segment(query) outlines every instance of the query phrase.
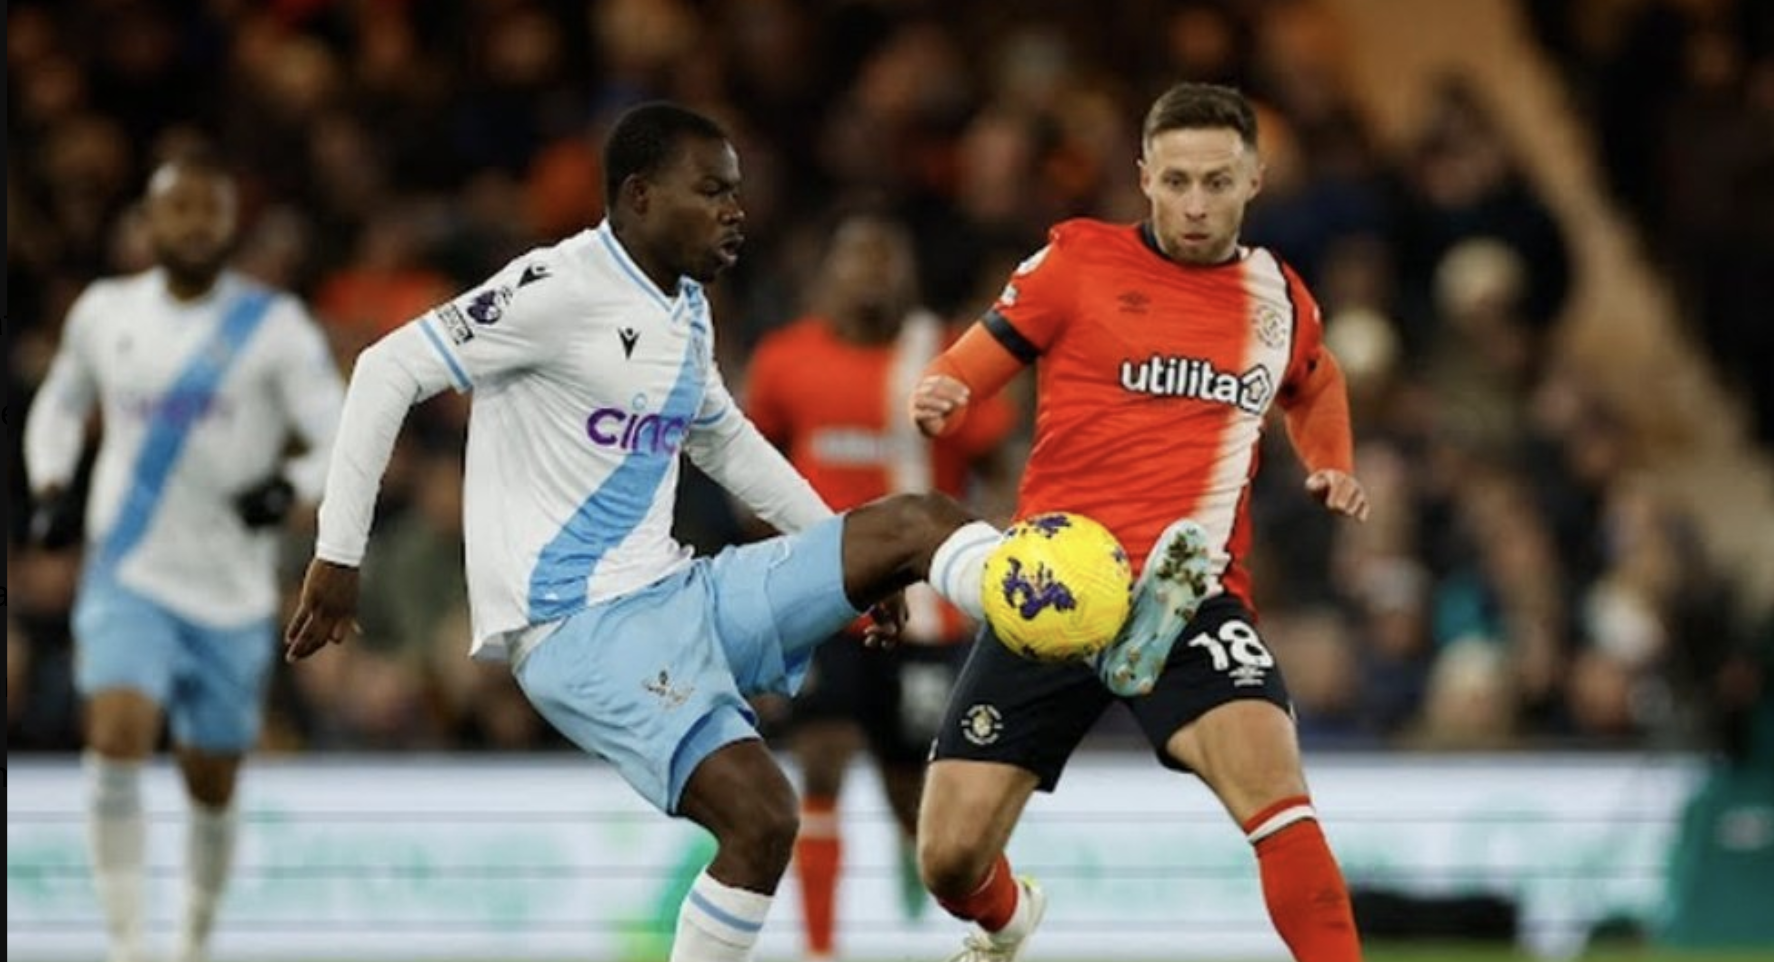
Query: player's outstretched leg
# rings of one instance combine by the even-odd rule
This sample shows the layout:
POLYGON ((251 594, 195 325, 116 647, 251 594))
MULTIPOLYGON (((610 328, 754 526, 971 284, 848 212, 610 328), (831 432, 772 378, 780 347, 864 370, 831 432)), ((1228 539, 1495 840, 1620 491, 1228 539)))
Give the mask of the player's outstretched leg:
POLYGON ((1131 611, 1116 639, 1098 656, 1096 667, 1106 686, 1124 698, 1150 693, 1168 658, 1171 648, 1206 596, 1211 570, 1210 547, 1205 529, 1192 519, 1184 518, 1172 523, 1158 538, 1136 583, 1131 611))
POLYGON ((985 560, 1002 537, 1001 531, 978 519, 951 498, 938 494, 898 494, 878 499, 848 512, 844 529, 843 558, 846 595, 860 608, 915 582, 926 580, 939 594, 976 619, 983 619, 980 590, 985 560))

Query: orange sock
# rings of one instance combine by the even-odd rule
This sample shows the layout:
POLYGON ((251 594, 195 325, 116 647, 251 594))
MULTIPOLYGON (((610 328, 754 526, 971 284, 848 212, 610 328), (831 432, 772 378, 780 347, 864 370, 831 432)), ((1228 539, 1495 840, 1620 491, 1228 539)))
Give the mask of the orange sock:
POLYGON ((959 919, 976 922, 988 932, 996 932, 1004 928, 1014 916, 1018 899, 1018 888, 1006 857, 1001 854, 979 886, 969 895, 957 900, 937 899, 943 908, 959 919))
POLYGON ((809 796, 802 801, 800 831, 795 843, 794 857, 801 894, 809 955, 830 956, 834 949, 835 899, 842 854, 835 798, 809 796))
POLYGON ((1273 924, 1298 962, 1361 962, 1361 952, 1347 887, 1307 797, 1298 795, 1275 803, 1245 822, 1242 826, 1257 852, 1265 899, 1273 924))

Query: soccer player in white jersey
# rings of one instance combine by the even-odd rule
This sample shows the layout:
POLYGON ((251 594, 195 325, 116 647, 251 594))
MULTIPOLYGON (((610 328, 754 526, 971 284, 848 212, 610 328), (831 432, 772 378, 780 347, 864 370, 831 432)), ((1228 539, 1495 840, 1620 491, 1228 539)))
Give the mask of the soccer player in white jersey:
POLYGON ((201 961, 228 873, 236 834, 235 787, 243 756, 258 740, 264 688, 276 651, 276 529, 296 498, 318 499, 343 390, 324 337, 295 299, 224 269, 236 225, 236 187, 213 158, 195 156, 162 165, 150 178, 143 211, 158 266, 143 273, 93 282, 69 311, 56 358, 27 418, 25 455, 37 506, 32 533, 45 548, 67 547, 79 534, 79 509, 67 492, 83 450, 87 419, 97 406, 104 427, 85 514, 84 572, 73 616, 77 687, 86 700, 85 731, 91 859, 115 962, 143 957, 144 824, 138 774, 167 722, 192 806, 186 860, 187 888, 178 959, 201 961), (286 460, 292 430, 307 451, 286 460))
POLYGON ((736 407, 713 360, 713 329, 703 286, 735 262, 743 237, 738 158, 716 123, 673 104, 634 107, 612 127, 604 155, 608 219, 594 229, 522 256, 481 286, 400 328, 361 354, 351 379, 320 513, 318 544, 286 640, 291 661, 345 639, 353 624, 359 573, 380 480, 408 408, 446 388, 474 392, 466 461, 465 542, 476 657, 508 660, 528 699, 583 750, 605 757, 654 807, 708 828, 719 847, 681 906, 671 962, 741 962, 748 960, 792 851, 798 823, 795 793, 757 734, 747 694, 794 693, 816 645, 873 606, 877 642, 894 640, 905 612, 898 590, 926 576, 978 616, 981 567, 998 533, 942 495, 900 494, 837 516, 736 407), (785 535, 697 560, 670 536, 681 452, 785 535))

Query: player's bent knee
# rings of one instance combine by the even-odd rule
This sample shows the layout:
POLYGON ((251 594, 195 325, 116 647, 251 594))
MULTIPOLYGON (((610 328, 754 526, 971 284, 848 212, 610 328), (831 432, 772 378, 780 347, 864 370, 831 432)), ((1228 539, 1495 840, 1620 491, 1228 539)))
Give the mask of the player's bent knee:
POLYGON ((799 817, 796 805, 773 799, 736 799, 722 823, 715 832, 719 845, 747 865, 774 875, 780 874, 788 865, 799 830, 799 817))
POLYGON ((89 700, 85 730, 86 747, 107 758, 123 761, 142 760, 152 753, 159 733, 159 708, 147 695, 128 689, 110 689, 96 695, 89 700))
POLYGON ((989 851, 977 842, 979 836, 921 831, 918 841, 918 859, 920 875, 926 889, 939 899, 956 900, 964 898, 977 890, 995 861, 997 853, 989 851))

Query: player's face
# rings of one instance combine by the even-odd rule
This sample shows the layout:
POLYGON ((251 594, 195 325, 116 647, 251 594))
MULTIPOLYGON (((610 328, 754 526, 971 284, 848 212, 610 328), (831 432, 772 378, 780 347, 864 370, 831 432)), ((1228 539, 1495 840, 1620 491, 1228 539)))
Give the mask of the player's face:
POLYGON ((834 311, 855 313, 874 325, 897 324, 915 296, 912 289, 915 283, 911 252, 904 234, 889 223, 869 217, 859 217, 845 222, 834 235, 825 264, 826 295, 834 311))
POLYGON ((706 284, 736 263, 743 238, 744 213, 738 198, 740 177, 737 153, 725 140, 691 138, 686 140, 676 160, 655 178, 647 214, 649 229, 663 258, 675 272, 706 284))
POLYGON ((1153 227, 1162 250, 1171 259, 1183 264, 1206 265, 1219 264, 1233 257, 1246 207, 1261 187, 1261 163, 1234 128, 1192 128, 1164 131, 1147 140, 1140 166, 1141 188, 1149 200, 1153 227))
POLYGON ((228 256, 236 226, 236 198, 232 182, 223 175, 209 171, 171 166, 161 168, 151 180, 145 206, 145 222, 156 259, 176 280, 201 285, 214 278, 228 256))

